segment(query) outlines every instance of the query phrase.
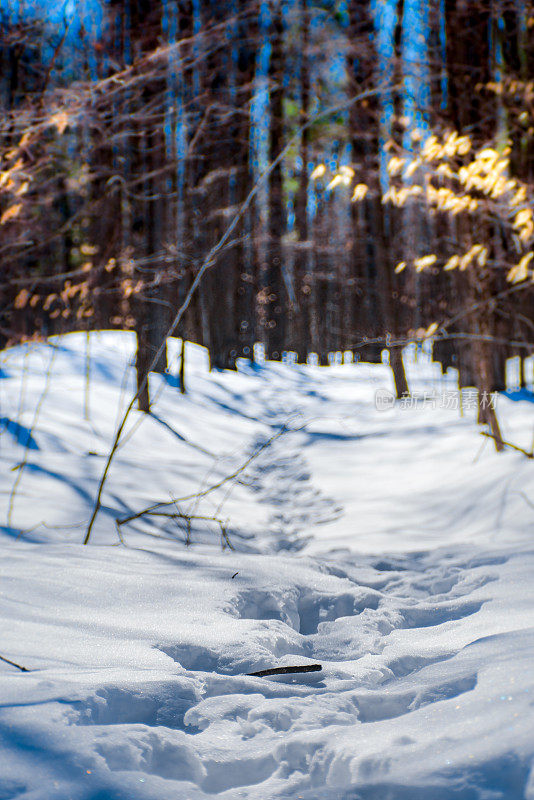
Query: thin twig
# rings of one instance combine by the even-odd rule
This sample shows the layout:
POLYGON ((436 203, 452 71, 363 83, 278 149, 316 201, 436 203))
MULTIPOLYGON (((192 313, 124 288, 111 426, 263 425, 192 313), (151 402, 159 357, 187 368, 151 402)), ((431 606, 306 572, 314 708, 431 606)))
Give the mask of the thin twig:
POLYGON ((168 507, 172 505, 189 500, 195 500, 203 498, 227 483, 234 480, 245 471, 252 461, 256 459, 259 455, 277 439, 289 431, 294 429, 289 429, 284 427, 266 441, 255 451, 246 460, 240 467, 231 474, 225 477, 216 483, 211 485, 202 491, 193 493, 170 501, 163 501, 153 504, 137 513, 125 518, 118 520, 118 524, 123 525, 147 514, 153 514, 156 510, 168 507))
POLYGON ((30 671, 27 667, 22 666, 17 663, 2 656, 0 656, 0 660, 14 667, 23 672, 28 672, 30 671))
MULTIPOLYGON (((534 459, 534 452, 530 450, 530 452, 512 443, 505 441, 501 439, 501 443, 505 446, 513 449, 521 453, 530 459, 534 459)), ((498 438, 494 435, 482 430, 481 435, 494 440, 498 438)))
MULTIPOLYGON (((43 87, 41 91, 41 99, 43 98, 46 91, 47 90, 52 72, 58 57, 65 42, 73 17, 68 21, 64 20, 64 32, 58 44, 55 49, 46 73, 43 87)), ((67 5, 67 0, 65 0, 64 7, 67 5)))
POLYGON ((534 509, 534 505, 530 500, 527 495, 523 492, 519 491, 520 492, 516 492, 527 504, 530 508, 534 509))
MULTIPOLYGON (((225 522, 221 519, 215 516, 192 514, 188 514, 179 510, 175 511, 146 510, 132 518, 137 519, 145 516, 149 517, 156 516, 174 520, 184 520, 186 524, 185 544, 189 546, 191 542, 192 521, 215 522, 220 528, 221 541, 223 549, 227 547, 232 550, 235 550, 230 540, 225 522)), ((116 520, 116 526, 120 541, 124 544, 120 529, 122 525, 133 520, 127 519, 125 520, 116 520)))

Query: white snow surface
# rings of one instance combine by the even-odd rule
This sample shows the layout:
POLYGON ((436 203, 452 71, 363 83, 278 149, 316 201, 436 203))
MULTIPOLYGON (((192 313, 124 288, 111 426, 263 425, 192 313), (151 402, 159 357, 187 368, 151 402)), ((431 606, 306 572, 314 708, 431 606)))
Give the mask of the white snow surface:
MULTIPOLYGON (((29 669, 26 673, 0 660, 0 800, 268 800, 276 798, 316 800, 534 800, 534 461, 511 449, 499 455, 481 434, 472 408, 444 408, 455 390, 453 375, 443 376, 427 358, 407 365, 412 388, 439 394, 437 402, 376 410, 375 391, 393 388, 388 367, 362 364, 327 367, 240 363, 238 372, 208 372, 203 348, 187 344, 188 394, 181 396, 172 376, 151 375, 154 415, 132 412, 105 487, 102 506, 88 547, 82 542, 115 427, 134 390, 134 337, 128 333, 73 334, 1 353, 0 394, 1 524, 0 655, 29 669), (188 546, 185 519, 152 516, 121 526, 122 544, 114 522, 158 502, 171 503, 163 509, 193 515, 188 546), (322 664, 322 672, 251 678, 247 673, 273 667, 322 664), (222 549, 220 524, 221 519, 233 548, 222 549)), ((528 451, 532 443, 534 404, 499 396, 498 411, 505 438, 528 451)), ((170 354, 178 353, 178 342, 169 341, 170 354)))

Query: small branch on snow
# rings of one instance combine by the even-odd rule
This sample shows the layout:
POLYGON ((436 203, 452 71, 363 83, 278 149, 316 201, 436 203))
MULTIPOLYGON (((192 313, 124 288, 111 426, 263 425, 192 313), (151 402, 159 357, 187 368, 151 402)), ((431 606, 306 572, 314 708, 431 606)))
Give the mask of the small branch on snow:
POLYGON ((310 664, 312 665, 282 667, 276 668, 272 668, 246 674, 246 676, 257 677, 264 677, 274 675, 282 675, 296 673, 304 673, 322 671, 322 666, 319 664, 310 664))
POLYGON ((0 656, 0 660, 14 667, 23 672, 28 672, 31 671, 27 668, 18 664, 17 663, 6 658, 2 656, 0 656))

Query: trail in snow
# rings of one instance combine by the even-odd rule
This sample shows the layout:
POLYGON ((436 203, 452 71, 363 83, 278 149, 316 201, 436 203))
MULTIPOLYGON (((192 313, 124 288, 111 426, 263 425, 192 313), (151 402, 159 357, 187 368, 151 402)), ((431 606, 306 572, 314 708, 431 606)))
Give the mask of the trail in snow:
POLYGON ((298 429, 295 433, 290 429, 271 444, 267 444, 269 440, 263 435, 257 436, 249 450, 253 453, 264 447, 259 457, 255 459, 246 472, 245 481, 254 492, 259 502, 270 508, 265 534, 272 549, 297 551, 303 549, 313 536, 315 527, 334 521, 342 515, 343 509, 334 499, 326 495, 314 484, 309 466, 303 454, 298 429))
MULTIPOLYGON (((534 490, 530 464, 515 452, 498 457, 482 445, 472 417, 441 409, 376 411, 373 391, 391 380, 386 368, 362 365, 328 370, 273 365, 208 376, 198 347, 194 351, 189 395, 184 398, 165 383, 154 419, 134 415, 135 433, 117 455, 92 547, 79 546, 115 418, 132 339, 110 334, 96 338, 91 423, 83 422, 83 338, 65 337, 58 348, 55 369, 15 504, 14 523, 2 538, 1 652, 33 670, 22 675, 0 662, 0 800, 203 800, 215 796, 229 800, 534 800, 533 679, 534 550, 529 535, 534 518, 525 500, 534 490), (193 529, 194 548, 184 548, 180 532, 163 519, 138 522, 124 531, 126 547, 117 546, 113 519, 159 500, 190 494, 231 474, 269 442, 238 479, 186 507, 227 516, 235 552, 221 552, 213 529, 200 523, 193 529), (260 678, 245 675, 266 668, 319 662, 322 672, 260 678)), ((1 487, 6 498, 44 378, 48 351, 37 348, 29 354, 11 352, 3 374, 3 415, 8 420, 0 456, 5 467, 1 487), (27 369, 27 400, 20 410, 20 367, 27 369)), ((531 404, 503 401, 505 434, 519 443, 530 434, 531 404)), ((411 379, 423 387, 437 385, 433 366, 413 366, 411 379)))

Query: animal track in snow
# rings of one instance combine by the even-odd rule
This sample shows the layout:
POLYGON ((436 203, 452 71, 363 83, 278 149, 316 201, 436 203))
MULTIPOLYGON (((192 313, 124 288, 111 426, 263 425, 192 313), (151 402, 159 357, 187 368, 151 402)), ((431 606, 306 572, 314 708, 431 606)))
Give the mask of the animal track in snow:
POLYGON ((135 727, 125 729, 120 740, 107 736, 105 732, 97 741, 95 750, 104 759, 110 771, 122 771, 145 772, 167 779, 201 784, 206 776, 206 770, 189 737, 181 731, 173 731, 143 730, 135 727))
POLYGON ((127 725, 138 724, 150 727, 163 726, 174 729, 184 729, 184 716, 188 709, 199 701, 200 695, 190 682, 177 678, 175 679, 142 687, 129 688, 118 686, 110 686, 102 687, 82 701, 74 701, 69 704, 76 713, 75 723, 79 725, 127 725))
POLYGON ((412 607, 401 609, 401 612, 404 622, 400 627, 413 628, 422 628, 436 626, 448 622, 460 620, 478 612, 482 606, 484 601, 469 601, 461 603, 447 603, 446 605, 424 606, 419 605, 412 607))
POLYGON ((366 609, 377 610, 380 600, 380 596, 377 592, 356 590, 352 593, 348 592, 332 596, 322 595, 315 595, 311 593, 304 593, 299 599, 298 609, 300 621, 300 632, 305 635, 316 634, 323 623, 335 621, 343 617, 349 617, 358 615, 366 609))
POLYGON ((469 674, 441 682, 434 687, 421 690, 413 686, 391 690, 387 688, 355 693, 354 697, 358 708, 358 718, 363 723, 370 723, 402 716, 432 703, 457 697, 475 688, 477 681, 475 675, 469 674))
MULTIPOLYGON (((297 432, 289 432, 285 435, 274 441, 253 461, 246 473, 247 484, 256 492, 261 503, 269 505, 272 509, 269 517, 268 529, 277 550, 298 550, 303 548, 309 539, 307 535, 311 528, 337 519, 342 513, 343 509, 311 484, 311 475, 301 449, 296 442, 297 432)), ((251 452, 255 452, 268 441, 266 437, 259 437, 252 443, 251 452)))
POLYGON ((285 623, 294 630, 299 631, 300 622, 296 597, 289 594, 281 595, 258 589, 249 589, 241 592, 233 602, 232 608, 236 616, 241 619, 264 620, 278 620, 285 623))
POLYGON ((316 634, 321 624, 335 621, 343 617, 356 616, 366 609, 377 609, 381 598, 380 594, 371 590, 360 590, 356 588, 351 592, 343 592, 331 595, 319 594, 309 590, 302 590, 280 595, 253 589, 241 592, 234 604, 236 615, 242 619, 269 620, 279 620, 305 636, 316 634))
POLYGON ((169 780, 192 781, 207 795, 242 792, 271 778, 285 780, 303 770, 312 785, 323 786, 333 756, 314 745, 314 732, 325 726, 361 726, 409 715, 436 703, 445 702, 475 689, 478 680, 471 663, 462 659, 460 653, 445 651, 429 654, 403 652, 403 630, 437 626, 477 613, 485 600, 472 594, 493 577, 482 573, 466 582, 462 569, 452 565, 450 571, 413 568, 387 572, 389 579, 383 584, 379 573, 366 568, 367 586, 358 583, 357 568, 349 577, 340 566, 337 581, 328 568, 318 575, 317 589, 310 584, 277 586, 273 591, 231 582, 223 607, 236 627, 236 645, 219 651, 217 641, 203 645, 185 642, 159 644, 158 648, 190 673, 136 687, 104 686, 84 700, 71 703, 75 724, 95 727, 95 750, 112 771, 144 771, 169 780), (245 672, 282 663, 302 663, 302 657, 320 661, 324 668, 318 683, 280 681, 247 677, 245 672), (225 742, 241 741, 240 753, 235 753, 225 742), (410 594, 410 583, 419 585, 420 595, 410 594), (213 742, 220 742, 220 752, 214 755, 213 742), (389 634, 398 633, 388 648, 389 634), (358 660, 370 653, 369 661, 358 660))
POLYGON ((209 794, 215 794, 244 786, 254 785, 262 782, 272 775, 279 765, 272 755, 261 755, 246 757, 241 756, 222 762, 212 759, 207 759, 204 763, 207 775, 202 784, 202 789, 209 794))
POLYGON ((185 644, 159 645, 158 649, 167 655, 185 669, 192 671, 209 671, 207 672, 219 671, 222 659, 219 655, 210 648, 193 644, 183 643, 185 644))
POLYGON ((455 656, 458 652, 454 651, 453 652, 441 653, 437 655, 426 656, 422 655, 410 655, 394 657, 392 660, 386 662, 386 667, 393 673, 394 679, 402 678, 413 674, 435 663, 442 663, 449 660, 455 656))
MULTIPOLYGON (((235 630, 235 643, 221 647, 217 640, 203 643, 202 639, 160 644, 157 648, 189 673, 143 690, 106 686, 87 699, 73 704, 78 724, 98 727, 98 752, 112 770, 144 770, 164 778, 194 781, 208 796, 226 792, 247 798, 247 786, 257 785, 273 776, 282 781, 302 771, 312 785, 324 786, 331 758, 313 743, 313 732, 324 726, 362 726, 415 713, 429 705, 453 699, 476 688, 477 676, 469 665, 456 658, 461 654, 444 650, 430 655, 408 649, 407 638, 413 629, 432 628, 458 621, 478 613, 485 599, 474 593, 493 579, 489 567, 500 562, 489 557, 468 565, 481 569, 467 578, 465 566, 457 560, 433 562, 430 553, 403 556, 361 557, 349 555, 316 562, 317 584, 307 578, 301 586, 281 581, 275 587, 244 585, 245 572, 240 566, 239 581, 230 581, 222 606, 235 630), (324 667, 318 682, 250 678, 245 673, 267 667, 301 663, 305 660, 319 661, 324 667), (121 741, 105 734, 109 726, 120 726, 121 741), (240 752, 236 754, 229 743, 240 741, 240 752)), ((304 546, 312 527, 329 521, 342 512, 333 501, 314 488, 308 465, 298 446, 299 434, 290 432, 273 442, 248 468, 244 477, 269 512, 268 531, 269 549, 298 551, 304 546)), ((250 449, 253 453, 265 440, 256 440, 250 449)))

